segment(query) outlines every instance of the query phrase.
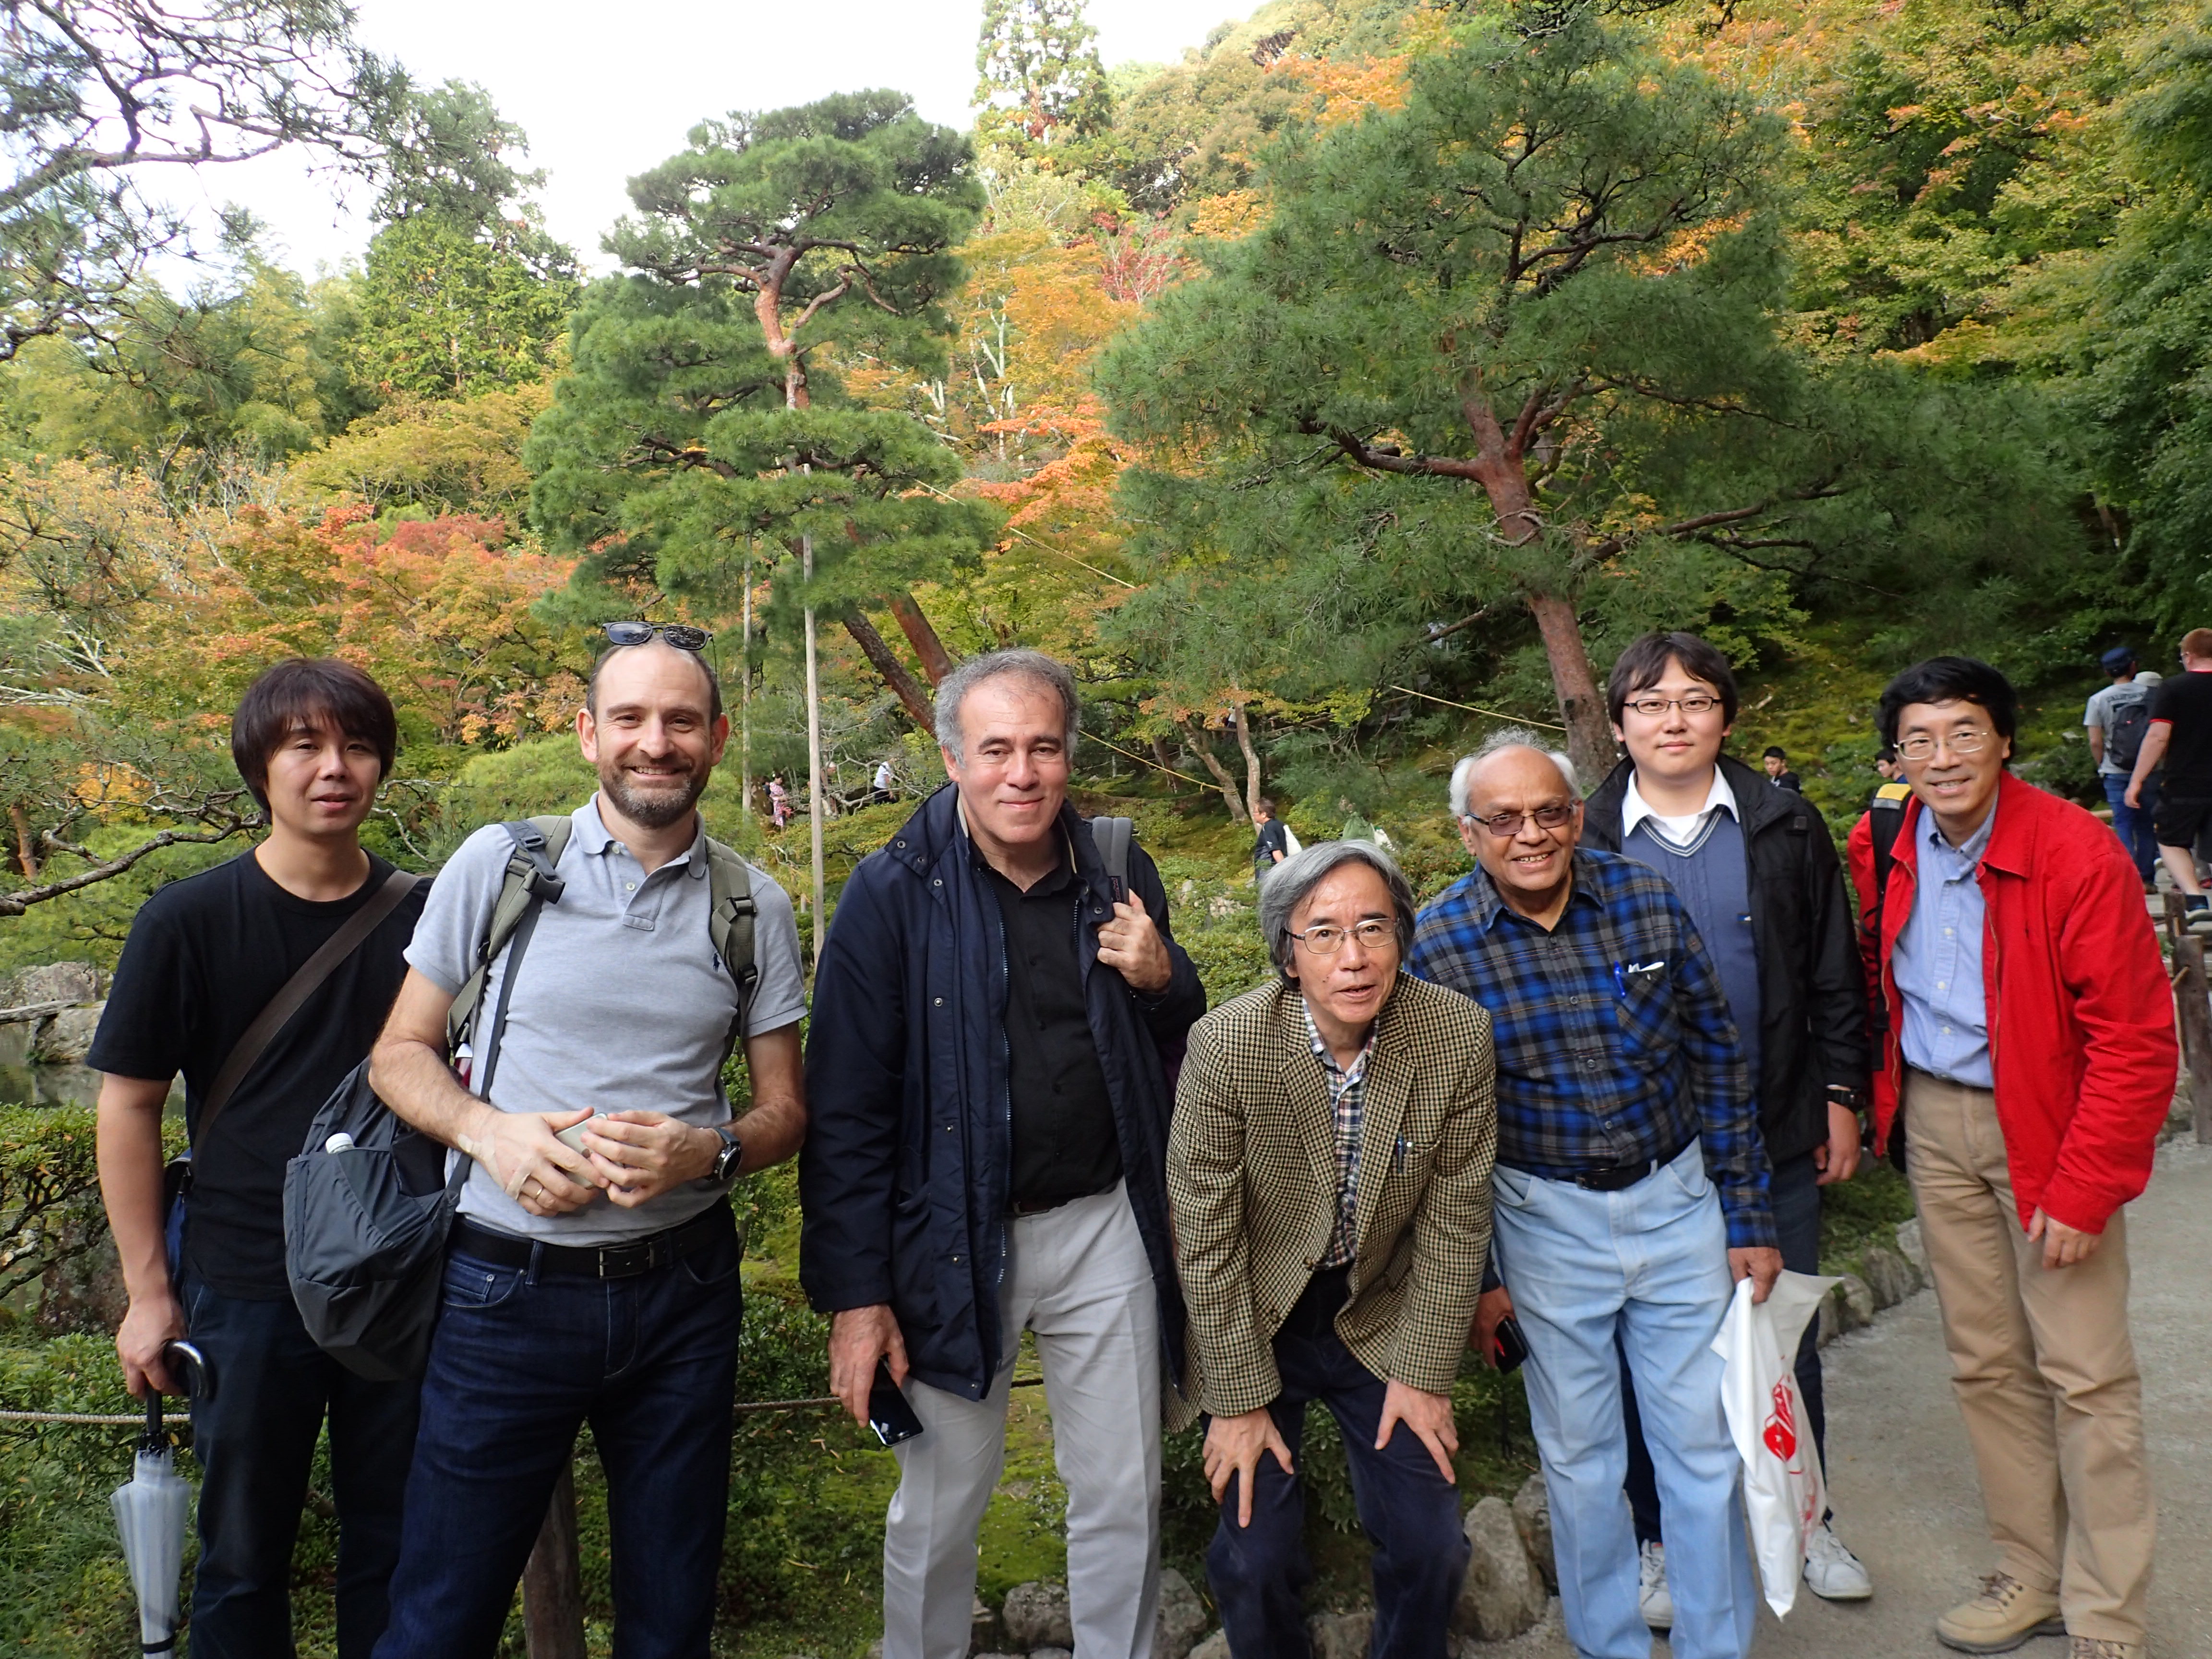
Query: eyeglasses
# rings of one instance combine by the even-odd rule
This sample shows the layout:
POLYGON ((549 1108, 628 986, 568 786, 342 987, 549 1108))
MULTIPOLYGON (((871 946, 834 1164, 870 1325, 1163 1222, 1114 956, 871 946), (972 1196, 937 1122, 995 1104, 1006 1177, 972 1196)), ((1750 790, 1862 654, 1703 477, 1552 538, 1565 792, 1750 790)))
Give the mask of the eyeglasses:
POLYGON ((1532 817, 1540 829, 1553 830, 1563 826, 1571 819, 1575 809, 1572 804, 1553 804, 1540 807, 1531 813, 1505 812, 1486 818, 1465 814, 1463 821, 1481 824, 1499 839, 1510 839, 1519 835, 1528 819, 1532 817))
MULTIPOLYGON (((1328 956, 1338 952, 1348 934, 1346 929, 1328 925, 1318 925, 1291 933, 1291 937, 1304 943, 1309 951, 1318 956, 1328 956)), ((1363 950, 1376 951, 1396 937, 1397 928, 1394 921, 1369 917, 1348 930, 1349 936, 1357 939, 1363 950)))
POLYGON ((1647 718, 1662 718, 1670 708, 1679 707, 1685 714, 1696 715, 1708 713, 1721 705, 1721 700, 1711 695, 1694 694, 1678 699, 1665 699, 1654 696, 1644 696, 1628 700, 1624 706, 1647 718))
MULTIPOLYGON (((1989 730, 1971 728, 1949 734, 1943 741, 1953 754, 1969 755, 1978 753, 1986 747, 1994 733, 1989 730)), ((1923 735, 1900 738, 1894 746, 1900 758, 1917 762, 1932 758, 1938 747, 1938 738, 1923 735)))
POLYGON ((656 624, 638 621, 623 621, 604 623, 603 631, 608 641, 617 647, 630 647, 646 644, 657 635, 672 647, 690 652, 701 651, 714 636, 709 631, 688 624, 656 624))

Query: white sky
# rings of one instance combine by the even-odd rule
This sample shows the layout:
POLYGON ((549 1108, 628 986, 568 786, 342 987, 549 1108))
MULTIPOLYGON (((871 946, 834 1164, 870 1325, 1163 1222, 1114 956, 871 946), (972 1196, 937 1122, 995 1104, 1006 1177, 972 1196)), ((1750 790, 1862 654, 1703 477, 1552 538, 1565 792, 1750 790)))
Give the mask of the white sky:
MULTIPOLYGON (((624 180, 682 149, 685 130, 704 116, 806 102, 830 93, 884 86, 910 93, 927 118, 966 126, 981 9, 977 0, 848 0, 838 7, 766 4, 766 0, 708 0, 676 9, 580 0, 357 0, 357 37, 431 85, 453 77, 483 84, 504 117, 523 126, 532 143, 528 164, 550 174, 539 198, 550 229, 598 270, 607 267, 599 237, 628 207, 624 180)), ((371 228, 359 216, 370 193, 355 183, 351 205, 334 200, 335 181, 309 173, 302 161, 280 155, 252 163, 203 169, 190 180, 145 179, 180 208, 238 202, 269 224, 271 252, 306 276, 361 254, 371 228)), ((1259 0, 1090 0, 1104 61, 1175 61, 1219 21, 1247 13, 1259 0)))

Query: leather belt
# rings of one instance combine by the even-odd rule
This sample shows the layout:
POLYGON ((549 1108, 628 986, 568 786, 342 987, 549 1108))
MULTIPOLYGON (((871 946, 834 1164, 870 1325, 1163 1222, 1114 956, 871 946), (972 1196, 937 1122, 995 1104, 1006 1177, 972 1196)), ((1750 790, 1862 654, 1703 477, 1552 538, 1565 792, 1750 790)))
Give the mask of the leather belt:
POLYGON ((528 1268, 534 1263, 540 1273, 605 1279, 627 1278, 662 1268, 732 1234, 734 1222, 726 1200, 689 1222, 635 1240, 606 1246, 566 1246, 525 1238, 479 1227, 465 1218, 457 1218, 453 1230, 453 1249, 493 1266, 528 1268))
POLYGON ((1565 1175, 1549 1175, 1535 1170, 1521 1171, 1538 1178, 1554 1180, 1589 1191, 1606 1193, 1624 1191, 1641 1182, 1681 1155, 1686 1146, 1663 1156, 1634 1164, 1615 1166, 1565 1175))

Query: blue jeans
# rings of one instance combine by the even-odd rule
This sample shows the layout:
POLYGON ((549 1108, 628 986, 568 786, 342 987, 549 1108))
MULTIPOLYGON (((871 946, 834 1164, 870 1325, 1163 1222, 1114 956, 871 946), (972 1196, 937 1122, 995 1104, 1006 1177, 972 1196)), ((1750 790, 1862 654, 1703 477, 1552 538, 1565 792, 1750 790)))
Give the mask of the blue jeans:
MULTIPOLYGON (((1809 1274, 1819 1273, 1821 1192, 1813 1154, 1809 1152, 1775 1166, 1769 1191, 1785 1270, 1809 1274)), ((1623 1397, 1629 1455, 1626 1485, 1638 1544, 1662 1540, 1662 1508, 1650 1451, 1644 1443, 1633 1385, 1624 1353, 1622 1363, 1623 1397)), ((1819 1457, 1825 1471, 1825 1407, 1816 1322, 1808 1323, 1796 1360, 1795 1370, 1819 1457)))
POLYGON ((1499 1166, 1493 1176, 1495 1251, 1531 1352, 1523 1373, 1551 1506, 1559 1581, 1568 1638, 1581 1659, 1649 1659, 1651 1638, 1638 1613, 1637 1548, 1624 1485, 1626 1454, 1618 1353, 1625 1350, 1640 1399, 1663 1509, 1662 1528, 1675 1613, 1670 1647, 1677 1659, 1744 1659, 1752 1639, 1756 1600, 1738 1492, 1741 1467, 1722 1413, 1722 1359, 1711 1350, 1730 1297, 1725 1225, 1695 1142, 1668 1165, 1625 1192, 1598 1193, 1499 1166))
POLYGON ((2100 781, 2112 812, 2112 827, 2136 864, 2140 878, 2147 883, 2154 880, 2160 863, 2151 819, 2158 802, 2160 778, 2155 773, 2147 779, 2141 794, 2141 807, 2130 807, 2124 799, 2130 780, 2127 775, 2100 774, 2100 781))
MULTIPOLYGON (((1373 1659, 1442 1659, 1451 1649, 1448 1627, 1470 1550, 1461 1528, 1456 1486, 1444 1480, 1422 1440, 1401 1423, 1381 1452, 1374 1449, 1387 1387, 1350 1353, 1329 1322, 1344 1304, 1345 1278, 1334 1273, 1317 1276, 1272 1344, 1283 1391, 1267 1408, 1297 1466, 1307 1402, 1322 1402, 1340 1425, 1358 1514, 1371 1544, 1376 1615, 1370 1650, 1373 1659)), ((1222 1501, 1220 1522, 1207 1555, 1207 1577, 1233 1651, 1278 1659, 1309 1659, 1302 1593, 1314 1573, 1303 1542, 1304 1501, 1301 1483, 1266 1455, 1258 1467, 1250 1526, 1238 1526, 1239 1483, 1232 1475, 1222 1501)))
POLYGON ((365 1659, 386 1625, 387 1583, 398 1555, 405 1470, 416 1424, 416 1385, 368 1382, 345 1370, 313 1344, 290 1299, 259 1300, 226 1296, 188 1273, 180 1289, 191 1338, 208 1357, 216 1385, 210 1399, 192 1406, 193 1452, 204 1472, 198 1503, 199 1556, 194 1583, 189 1648, 195 1659, 270 1659, 295 1653, 291 1627, 291 1564, 316 1443, 328 1411, 333 1493, 341 1532, 336 1585, 337 1642, 341 1659, 365 1659))
POLYGON ((422 1427, 407 1486, 404 1544, 392 1591, 392 1619, 375 1659, 459 1659, 494 1654, 522 1572, 580 1425, 588 1419, 607 1480, 616 1653, 622 1659, 707 1659, 727 1505, 732 1410, 740 1320, 739 1245, 732 1232, 662 1268, 611 1280, 481 1262, 458 1244, 445 1265, 441 1310, 422 1389, 422 1427))

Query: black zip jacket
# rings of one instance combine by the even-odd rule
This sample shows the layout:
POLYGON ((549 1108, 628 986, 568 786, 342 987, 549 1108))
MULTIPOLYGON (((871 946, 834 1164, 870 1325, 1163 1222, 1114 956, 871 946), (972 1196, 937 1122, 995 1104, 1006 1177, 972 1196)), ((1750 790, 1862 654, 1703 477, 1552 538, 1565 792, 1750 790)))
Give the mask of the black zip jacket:
MULTIPOLYGON (((1761 1000, 1759 1076, 1755 1079, 1760 1128, 1771 1163, 1778 1164, 1810 1152, 1828 1139, 1826 1087, 1838 1083, 1864 1093, 1871 1079, 1864 980, 1838 860, 1829 830, 1817 810, 1797 794, 1778 787, 1760 772, 1725 755, 1717 763, 1736 799, 1746 845, 1749 900, 1761 1000)), ((1586 801, 1582 845, 1620 853, 1623 810, 1633 764, 1623 760, 1586 801)))
MULTIPOLYGON (((914 1374, 934 1388, 981 1399, 1018 1335, 1000 1329, 999 1293, 1005 1271, 1012 1148, 1006 1017, 1008 992, 1003 921, 996 897, 975 868, 950 783, 933 794, 886 847, 860 861, 844 889, 817 964, 807 1051, 808 1133, 799 1160, 801 1286, 823 1313, 888 1303, 897 1318, 914 1374)), ((1184 1316, 1169 1230, 1164 1161, 1172 1097, 1165 1066, 1206 1005, 1196 969, 1170 931, 1168 899, 1154 863, 1139 846, 1128 849, 1128 887, 1159 928, 1173 966, 1170 983, 1158 997, 1143 997, 1097 957, 1097 927, 1111 916, 1112 888, 1087 822, 1064 806, 1058 830, 1072 847, 1077 878, 1067 896, 1091 1030, 1114 1111, 1128 1196, 1154 1272, 1170 1381, 1181 1378, 1184 1316)))

